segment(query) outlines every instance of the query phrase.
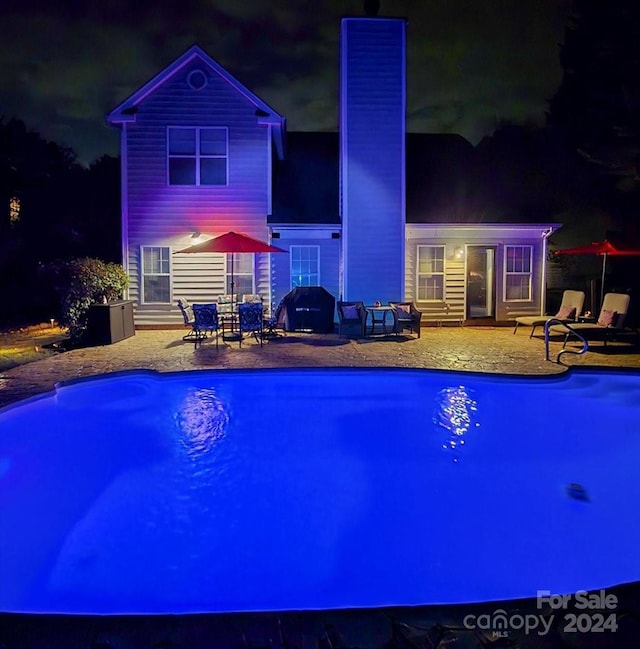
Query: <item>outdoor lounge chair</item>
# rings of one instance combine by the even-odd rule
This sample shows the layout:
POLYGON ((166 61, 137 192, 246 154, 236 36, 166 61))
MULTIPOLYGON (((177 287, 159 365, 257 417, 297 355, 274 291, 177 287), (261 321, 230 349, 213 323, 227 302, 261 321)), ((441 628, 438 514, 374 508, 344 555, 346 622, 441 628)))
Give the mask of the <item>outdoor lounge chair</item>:
POLYGON ((417 309, 413 302, 389 302, 390 306, 394 307, 396 314, 396 333, 400 333, 407 329, 416 334, 419 339, 421 335, 421 322, 422 312, 417 309))
POLYGON ((367 317, 367 311, 363 301, 337 301, 336 306, 338 317, 338 334, 346 336, 364 337, 367 317))
POLYGON ((583 291, 569 290, 564 290, 562 300, 558 311, 555 315, 537 316, 520 316, 515 319, 515 326, 513 332, 515 334, 519 325, 527 326, 531 327, 531 332, 529 338, 533 337, 535 330, 539 327, 543 327, 550 319, 557 319, 566 322, 576 322, 582 311, 585 299, 585 294, 583 291))
POLYGON ((604 297, 599 317, 596 322, 587 322, 567 323, 563 325, 553 325, 548 329, 551 335, 564 335, 563 348, 571 337, 581 337, 587 340, 592 339, 602 339, 605 347, 609 340, 617 335, 633 333, 630 329, 624 327, 625 318, 629 308, 630 298, 629 294, 607 293, 604 297))
POLYGON ((196 344, 206 338, 211 334, 215 334, 216 349, 218 349, 218 336, 220 332, 220 328, 216 303, 210 304, 193 304, 195 339, 196 344))

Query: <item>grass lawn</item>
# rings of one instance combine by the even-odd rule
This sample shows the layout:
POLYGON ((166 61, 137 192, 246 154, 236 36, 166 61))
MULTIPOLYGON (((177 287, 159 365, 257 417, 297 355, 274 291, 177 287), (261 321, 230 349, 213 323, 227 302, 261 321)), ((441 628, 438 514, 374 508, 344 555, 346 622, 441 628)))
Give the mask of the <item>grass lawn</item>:
POLYGON ((66 331, 58 326, 47 323, 43 323, 0 332, 0 371, 4 371, 13 367, 45 358, 58 352, 54 345, 66 339, 67 335, 66 331))

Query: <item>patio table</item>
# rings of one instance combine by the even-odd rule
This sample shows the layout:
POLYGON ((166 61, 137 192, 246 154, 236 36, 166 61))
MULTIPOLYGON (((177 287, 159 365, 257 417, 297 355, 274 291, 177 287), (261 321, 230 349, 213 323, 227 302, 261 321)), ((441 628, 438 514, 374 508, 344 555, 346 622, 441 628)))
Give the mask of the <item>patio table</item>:
POLYGON ((222 339, 225 341, 238 341, 241 337, 241 333, 238 328, 238 316, 237 312, 227 312, 219 315, 219 318, 222 324, 222 339), (229 328, 227 331, 227 325, 229 328))
POLYGON ((375 305, 373 306, 365 306, 368 314, 371 318, 371 324, 369 332, 369 335, 393 333, 396 329, 396 313, 394 307, 390 306, 375 305), (389 314, 391 316, 390 331, 387 323, 389 314))

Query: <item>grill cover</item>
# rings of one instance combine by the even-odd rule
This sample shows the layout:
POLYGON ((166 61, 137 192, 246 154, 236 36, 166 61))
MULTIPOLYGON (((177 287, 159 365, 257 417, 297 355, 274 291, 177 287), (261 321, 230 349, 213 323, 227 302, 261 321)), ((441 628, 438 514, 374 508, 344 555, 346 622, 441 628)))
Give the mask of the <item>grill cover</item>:
POLYGON ((297 287, 283 297, 284 327, 285 331, 309 330, 315 333, 330 333, 334 331, 335 298, 324 287, 319 286, 297 287))

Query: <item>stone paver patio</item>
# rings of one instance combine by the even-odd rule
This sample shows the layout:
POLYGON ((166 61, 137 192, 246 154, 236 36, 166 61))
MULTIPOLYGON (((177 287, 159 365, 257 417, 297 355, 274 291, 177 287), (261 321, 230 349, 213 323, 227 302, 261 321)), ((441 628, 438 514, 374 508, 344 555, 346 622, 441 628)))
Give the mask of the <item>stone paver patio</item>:
MULTIPOLYGON (((509 374, 548 375, 565 372, 570 366, 627 368, 640 370, 640 350, 623 343, 610 343, 605 350, 600 342, 594 343, 585 355, 564 354, 560 365, 546 360, 544 341, 540 338, 529 339, 529 330, 523 330, 514 335, 511 327, 423 327, 421 339, 408 336, 372 337, 358 340, 342 338, 335 334, 322 335, 294 332, 266 342, 262 348, 250 338, 239 348, 238 343, 221 342, 218 351, 211 339, 198 346, 182 340, 184 330, 138 330, 135 336, 112 345, 72 350, 0 373, 0 407, 30 396, 52 390, 57 382, 95 375, 140 368, 166 372, 205 369, 299 367, 408 367, 509 374)), ((550 345, 551 357, 554 361, 561 348, 560 343, 554 342, 550 345)))

